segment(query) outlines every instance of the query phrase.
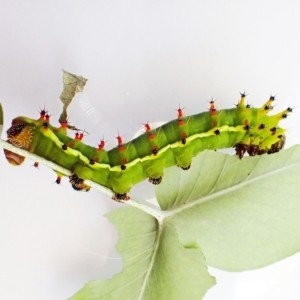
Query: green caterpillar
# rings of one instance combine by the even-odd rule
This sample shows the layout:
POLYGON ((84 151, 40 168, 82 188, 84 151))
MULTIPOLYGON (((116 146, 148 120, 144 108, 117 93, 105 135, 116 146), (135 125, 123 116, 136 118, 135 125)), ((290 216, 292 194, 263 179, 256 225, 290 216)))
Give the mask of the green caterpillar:
MULTIPOLYGON (((112 190, 114 194, 113 199, 117 201, 130 199, 128 194, 132 186, 148 178, 151 183, 158 184, 162 181, 164 168, 176 165, 187 171, 190 167, 193 157, 205 149, 217 149, 234 147, 240 160, 247 151, 250 156, 279 152, 283 147, 285 142, 285 130, 277 126, 279 121, 287 117, 288 113, 293 112, 291 107, 276 115, 267 115, 273 109, 272 102, 276 99, 272 96, 261 108, 253 108, 245 103, 246 94, 241 94, 241 98, 235 108, 220 110, 216 110, 215 103, 211 100, 209 111, 189 116, 184 116, 182 108, 177 110, 177 118, 156 129, 151 129, 149 124, 145 124, 145 133, 127 143, 123 143, 122 138, 117 136, 118 146, 108 151, 104 150, 105 142, 101 141, 97 148, 87 145, 82 142, 83 133, 76 133, 75 138, 67 137, 67 122, 63 121, 59 128, 51 126, 45 110, 41 111, 40 118, 36 120, 25 117, 17 117, 12 122, 12 126, 7 130, 8 142, 19 147, 53 162, 71 171, 70 181, 74 190, 89 190, 89 186, 85 184, 84 180, 89 179, 112 190)), ((5 149, 5 156, 12 165, 20 165, 25 158, 5 149)), ((61 174, 55 182, 60 183, 61 174)))

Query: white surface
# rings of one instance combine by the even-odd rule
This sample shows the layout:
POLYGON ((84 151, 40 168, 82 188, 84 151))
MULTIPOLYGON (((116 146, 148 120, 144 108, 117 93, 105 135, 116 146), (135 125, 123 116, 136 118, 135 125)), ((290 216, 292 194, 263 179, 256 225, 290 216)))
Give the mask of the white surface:
MULTIPOLYGON (((259 105, 273 93, 277 95, 276 111, 287 106, 297 107, 286 123, 289 144, 299 142, 300 48, 299 36, 300 20, 300 3, 295 1, 69 1, 2 1, 0 13, 0 66, 0 97, 5 113, 5 128, 9 128, 10 120, 18 115, 37 117, 39 108, 45 105, 52 115, 52 123, 56 123, 61 110, 59 97, 62 87, 62 68, 89 79, 85 90, 70 107, 69 121, 80 128, 85 128, 90 134, 84 141, 94 145, 104 136, 110 146, 114 146, 118 129, 125 140, 129 140, 142 123, 173 119, 179 104, 190 114, 208 109, 208 100, 214 97, 219 108, 227 108, 237 103, 239 92, 246 90, 250 104, 259 105)), ((0 299, 45 299, 65 299, 70 296, 89 280, 104 277, 108 278, 121 269, 121 263, 113 249, 117 239, 115 231, 103 215, 112 209, 123 206, 96 191, 82 194, 73 192, 66 179, 61 186, 54 185, 55 173, 41 166, 39 171, 29 161, 19 168, 13 168, 6 163, 4 156, 0 155, 1 174, 0 231, 0 299)), ((207 300, 284 299, 299 299, 300 259, 297 255, 265 269, 237 274, 212 270, 220 283, 205 296, 207 300)), ((138 191, 131 193, 137 199, 138 191)))

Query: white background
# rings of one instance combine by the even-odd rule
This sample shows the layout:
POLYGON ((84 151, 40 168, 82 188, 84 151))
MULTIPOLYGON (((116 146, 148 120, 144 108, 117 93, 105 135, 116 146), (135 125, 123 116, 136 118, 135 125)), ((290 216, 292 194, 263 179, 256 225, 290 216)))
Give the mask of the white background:
MULTIPOLYGON (((103 136, 110 147, 114 146, 118 130, 127 142, 142 123, 171 119, 175 117, 178 106, 185 107, 185 114, 193 114, 207 109, 209 100, 214 96, 218 108, 228 108, 237 103, 239 92, 247 90, 249 103, 259 107, 272 93, 277 95, 276 111, 291 105, 296 110, 283 125, 289 129, 287 135, 289 144, 299 142, 300 64, 300 5, 298 1, 80 1, 1 0, 0 5, 0 97, 5 113, 5 129, 9 127, 12 118, 22 115, 38 118, 38 109, 46 106, 52 116, 52 123, 56 125, 61 109, 59 98, 62 87, 62 68, 89 79, 83 94, 77 96, 69 111, 69 121, 80 128, 86 129, 90 134, 84 141, 95 146, 103 136)), ((0 299, 28 299, 61 300, 70 296, 89 280, 110 277, 121 269, 121 262, 113 248, 117 240, 116 232, 103 215, 110 210, 125 206, 113 202, 106 196, 96 191, 85 193, 75 193, 65 179, 60 187, 56 185, 54 172, 42 166, 37 170, 29 160, 21 167, 10 167, 2 154, 0 160, 1 197, 0 204, 0 299)), ((299 299, 300 257, 296 255, 265 269, 240 273, 229 273, 213 270, 219 284, 208 292, 205 299, 211 300, 228 299, 240 300, 255 299, 299 299)), ((140 199, 141 188, 130 193, 136 199, 140 199)), ((141 197, 147 198, 150 192, 141 197)))

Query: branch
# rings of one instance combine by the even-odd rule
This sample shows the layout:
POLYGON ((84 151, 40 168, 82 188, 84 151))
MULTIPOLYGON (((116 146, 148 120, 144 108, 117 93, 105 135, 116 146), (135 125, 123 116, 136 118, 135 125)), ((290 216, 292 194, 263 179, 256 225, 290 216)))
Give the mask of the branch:
MULTIPOLYGON (((60 173, 66 176, 72 175, 72 172, 46 159, 41 157, 22 149, 16 147, 0 138, 0 146, 5 149, 22 156, 32 160, 48 167, 55 171, 60 173)), ((143 204, 137 201, 133 200, 129 200, 125 201, 120 201, 127 204, 128 204, 137 208, 151 215, 157 219, 161 225, 165 217, 164 211, 159 210, 143 204)), ((101 191, 101 192, 110 196, 113 196, 113 191, 105 187, 94 182, 89 180, 85 180, 85 183, 94 188, 101 191)))

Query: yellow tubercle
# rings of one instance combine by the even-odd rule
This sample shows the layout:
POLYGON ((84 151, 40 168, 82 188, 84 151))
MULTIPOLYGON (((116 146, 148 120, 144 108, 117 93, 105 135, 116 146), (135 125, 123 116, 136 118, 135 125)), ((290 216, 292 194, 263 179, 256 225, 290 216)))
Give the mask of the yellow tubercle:
POLYGON ((245 93, 241 93, 241 97, 238 103, 237 107, 246 107, 245 101, 246 95, 245 93))
POLYGON ((288 108, 283 111, 273 116, 279 121, 283 119, 287 118, 288 114, 293 110, 290 108, 288 108))
POLYGON ((273 105, 272 105, 275 99, 275 97, 274 96, 270 96, 270 97, 266 103, 259 109, 260 115, 265 115, 269 113, 269 112, 273 110, 273 105))

